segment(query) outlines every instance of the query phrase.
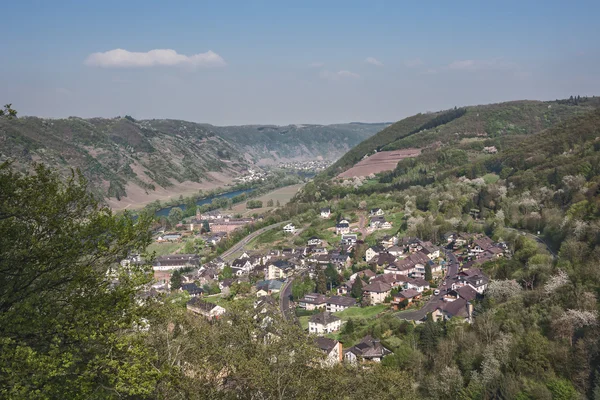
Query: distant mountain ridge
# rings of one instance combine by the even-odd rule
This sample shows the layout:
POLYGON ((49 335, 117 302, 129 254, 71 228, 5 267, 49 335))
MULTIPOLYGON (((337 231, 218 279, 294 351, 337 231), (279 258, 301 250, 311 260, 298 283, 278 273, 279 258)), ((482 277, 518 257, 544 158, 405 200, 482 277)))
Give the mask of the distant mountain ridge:
POLYGON ((363 140, 384 128, 387 124, 290 125, 286 126, 255 125, 222 127, 179 120, 138 120, 127 116, 122 118, 82 118, 48 119, 29 117, 0 121, 0 162, 10 159, 25 172, 33 161, 44 163, 68 175, 71 167, 80 169, 89 180, 94 191, 99 197, 119 200, 124 197, 141 198, 156 191, 169 192, 195 191, 222 185, 252 166, 270 164, 291 160, 329 159, 334 160, 363 140))

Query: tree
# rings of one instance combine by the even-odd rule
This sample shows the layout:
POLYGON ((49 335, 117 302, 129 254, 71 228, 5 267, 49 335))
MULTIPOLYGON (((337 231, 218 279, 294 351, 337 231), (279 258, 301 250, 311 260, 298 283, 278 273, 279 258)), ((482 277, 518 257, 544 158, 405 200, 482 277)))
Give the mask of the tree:
POLYGON ((325 271, 325 274, 327 278, 327 281, 331 283, 331 287, 338 287, 341 283, 341 279, 339 274, 337 270, 332 264, 328 264, 328 265, 325 271))
POLYGON ((183 216, 183 212, 181 208, 177 207, 173 207, 169 212, 168 217, 169 222, 173 225, 177 224, 182 220, 183 216))
POLYGON ((428 264, 430 263, 426 263, 425 266, 425 280, 430 281, 434 280, 433 279, 431 267, 432 266, 428 264))
POLYGON ((221 273, 222 278, 225 279, 231 279, 233 276, 233 270, 231 266, 227 265, 223 268, 223 269, 221 273))
POLYGON ((351 291, 351 296, 358 299, 362 296, 363 292, 363 287, 362 280, 357 276, 352 286, 351 291))
POLYGON ((12 104, 7 104, 2 108, 4 109, 0 108, 0 118, 2 117, 9 118, 9 119, 17 116, 17 111, 13 109, 12 108, 12 104))
POLYGON ((273 207, 274 206, 274 202, 273 199, 269 199, 266 204, 268 208, 269 207, 273 207))
POLYGON ((276 202, 276 207, 280 207, 280 202, 278 199, 276 202))
POLYGON ((205 234, 206 233, 210 232, 210 225, 208 221, 207 220, 203 220, 205 221, 202 221, 202 230, 205 234))
POLYGON ((327 291, 327 282, 326 277, 323 271, 319 270, 317 274, 316 281, 316 293, 325 294, 327 291))
POLYGON ((175 270, 172 274, 171 276, 170 285, 171 290, 176 290, 181 288, 182 284, 182 276, 180 271, 179 270, 175 270))
POLYGON ((142 252, 151 241, 149 230, 151 219, 143 213, 135 221, 128 213, 117 217, 106 207, 101 207, 87 190, 87 182, 78 171, 62 181, 58 175, 41 165, 36 165, 30 175, 23 175, 13 170, 9 163, 0 164, 0 354, 0 398, 109 398, 114 396, 145 397, 154 391, 158 373, 151 364, 151 352, 137 338, 135 326, 144 326, 144 306, 138 303, 135 295, 142 286, 150 282, 150 264, 121 266, 118 262, 132 253, 142 252))

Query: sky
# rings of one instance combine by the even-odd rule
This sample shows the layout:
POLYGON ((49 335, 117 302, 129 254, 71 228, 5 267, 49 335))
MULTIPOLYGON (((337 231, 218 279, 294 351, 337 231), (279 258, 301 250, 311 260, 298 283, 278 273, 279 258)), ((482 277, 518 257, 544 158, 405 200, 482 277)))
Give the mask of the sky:
POLYGON ((110 117, 130 115, 137 119, 172 118, 219 125, 366 122, 395 121, 419 112, 434 111, 459 106, 525 99, 549 100, 577 95, 600 95, 600 1, 375 1, 176 1, 128 0, 78 1, 42 1, 21 0, 4 3, 0 9, 0 103, 12 103, 21 115, 48 117, 110 117))

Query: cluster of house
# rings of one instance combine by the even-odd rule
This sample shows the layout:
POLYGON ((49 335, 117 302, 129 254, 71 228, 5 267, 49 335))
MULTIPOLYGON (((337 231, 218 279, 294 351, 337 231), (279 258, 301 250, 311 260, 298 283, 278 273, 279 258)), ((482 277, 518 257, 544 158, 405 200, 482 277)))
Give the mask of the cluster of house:
POLYGON ((239 183, 247 183, 252 182, 263 181, 268 175, 267 173, 259 171, 252 169, 248 169, 246 173, 240 177, 238 177, 234 178, 234 182, 239 183))
POLYGON ((454 250, 464 249, 465 254, 459 258, 459 261, 465 261, 464 266, 468 268, 491 260, 510 255, 510 251, 505 243, 494 243, 489 237, 482 235, 463 233, 448 233, 445 235, 446 245, 454 250))
POLYGON ((300 161, 280 163, 277 167, 281 168, 304 171, 312 171, 317 172, 326 169, 330 164, 331 166, 331 161, 327 160, 311 160, 309 161, 300 161))
POLYGON ((227 214, 223 214, 217 210, 201 213, 197 211, 196 218, 192 220, 192 224, 203 224, 205 220, 208 222, 210 231, 212 233, 229 233, 248 224, 255 222, 255 219, 251 217, 243 218, 235 218, 231 215, 227 214))

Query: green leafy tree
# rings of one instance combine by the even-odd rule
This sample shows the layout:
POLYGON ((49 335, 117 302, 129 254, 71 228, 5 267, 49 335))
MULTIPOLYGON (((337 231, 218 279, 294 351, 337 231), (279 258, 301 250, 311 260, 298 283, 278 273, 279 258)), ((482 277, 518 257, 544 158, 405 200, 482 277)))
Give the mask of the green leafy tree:
POLYGON ((428 262, 427 264, 426 262, 425 267, 425 280, 430 281, 434 280, 433 279, 431 267, 428 262))
POLYGON ((169 212, 168 217, 168 219, 171 224, 171 225, 175 225, 179 223, 182 219, 183 217, 183 213, 181 208, 177 207, 173 207, 169 212))
POLYGON ((318 293, 325 294, 327 291, 327 279, 323 271, 319 270, 316 277, 316 292, 318 293))
POLYGON ((172 273, 170 281, 171 290, 176 290, 181 288, 182 284, 182 276, 180 270, 176 270, 172 273))
POLYGON ((17 116, 17 111, 13 109, 12 108, 12 104, 7 104, 2 108, 0 108, 0 118, 4 117, 7 118, 12 118, 17 116))
POLYGON ((358 298, 362 297, 363 289, 363 285, 362 280, 358 277, 357 277, 354 282, 351 289, 351 296, 358 299, 358 298))
POLYGON ((208 221, 204 220, 202 223, 202 232, 206 233, 210 232, 210 226, 208 221))
POLYGON ((341 283, 341 278, 337 270, 332 264, 328 264, 327 268, 325 269, 325 273, 327 280, 331 285, 332 289, 334 287, 338 287, 341 283))
POLYGON ((141 287, 149 282, 151 269, 150 265, 131 264, 124 267, 117 262, 131 253, 142 251, 152 241, 149 232, 150 218, 142 214, 136 221, 127 214, 117 217, 107 207, 101 207, 87 190, 87 182, 79 173, 71 175, 63 182, 58 175, 38 164, 30 175, 22 175, 12 169, 9 163, 0 164, 0 366, 0 398, 86 398, 145 397, 154 391, 159 373, 151 364, 150 350, 139 340, 134 327, 143 325, 144 307, 137 303, 135 295, 141 287))
POLYGON ((233 278, 233 270, 231 266, 227 265, 223 268, 223 269, 221 273, 222 278, 224 279, 228 279, 233 278))

